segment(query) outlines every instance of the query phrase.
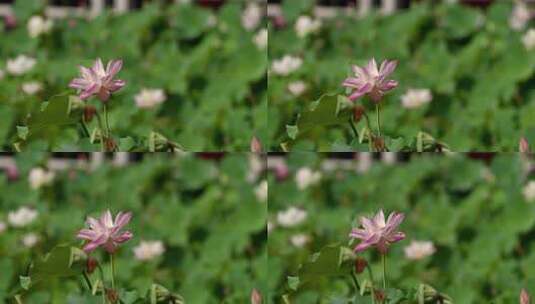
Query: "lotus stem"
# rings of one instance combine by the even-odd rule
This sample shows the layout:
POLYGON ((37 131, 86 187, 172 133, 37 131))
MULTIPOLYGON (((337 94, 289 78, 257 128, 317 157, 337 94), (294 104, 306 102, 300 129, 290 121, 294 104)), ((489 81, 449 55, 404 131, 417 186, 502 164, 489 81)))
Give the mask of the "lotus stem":
POLYGON ((360 290, 360 285, 354 271, 351 271, 351 275, 353 282, 355 286, 356 292, 358 294, 360 290))
POLYGON ((102 121, 99 113, 97 111, 96 114, 99 127, 100 133, 101 152, 107 152, 105 151, 104 138, 104 130, 102 126, 102 121))
POLYGON ((356 138, 359 139, 359 134, 353 121, 352 118, 348 118, 350 119, 348 120, 351 128, 356 138))
POLYGON ((383 273, 383 288, 385 291, 387 287, 386 278, 386 254, 382 254, 383 273))
POLYGON ((115 267, 114 258, 114 254, 110 254, 110 261, 111 273, 111 277, 112 289, 115 290, 115 267))
POLYGON ((83 271, 83 276, 90 291, 93 289, 92 284, 86 272, 87 271, 83 271))
POLYGON ((109 122, 109 116, 107 103, 104 103, 104 110, 106 134, 106 138, 109 138, 111 132, 109 122))
POLYGON ((381 137, 381 129, 380 112, 380 103, 377 103, 376 106, 376 117, 378 129, 378 137, 381 137))

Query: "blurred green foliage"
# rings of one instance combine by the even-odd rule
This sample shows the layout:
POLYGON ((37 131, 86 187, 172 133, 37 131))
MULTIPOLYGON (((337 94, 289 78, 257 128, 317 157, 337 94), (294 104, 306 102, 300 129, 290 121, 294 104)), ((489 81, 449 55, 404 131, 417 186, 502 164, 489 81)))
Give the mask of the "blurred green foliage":
MULTIPOLYGON (((535 204, 522 195, 524 184, 534 177, 525 169, 532 163, 515 154, 488 155, 488 160, 475 160, 461 153, 449 156, 430 153, 401 155, 406 161, 394 164, 375 162, 366 172, 354 170, 357 160, 349 160, 351 166, 328 166, 323 163, 326 155, 294 152, 286 156, 291 177, 280 181, 273 176, 267 176, 270 183, 268 220, 274 227, 269 234, 268 250, 270 275, 269 284, 272 295, 269 303, 282 303, 281 296, 291 291, 286 277, 297 275, 299 266, 309 260, 312 254, 331 244, 349 245, 349 233, 352 227, 357 226, 359 216, 375 214, 382 207, 387 215, 392 211, 404 212, 406 217, 399 229, 407 234, 406 239, 391 246, 388 256, 389 287, 409 289, 421 283, 428 284, 452 297, 454 303, 517 303, 520 290, 523 286, 534 293, 535 275, 532 265, 535 259, 535 245, 533 241, 535 230, 535 204), (430 240, 436 247, 436 254, 421 260, 408 260, 402 251, 412 240, 430 240), (290 228, 277 225, 277 213, 295 206, 307 211, 307 218, 300 224, 290 228), (322 174, 320 182, 300 190, 293 176, 302 167, 308 167, 322 174), (292 245, 292 237, 301 234, 307 235, 310 241, 302 247, 292 245)), ((292 295, 292 303, 347 303, 335 301, 353 295, 353 283, 348 275, 316 281, 314 288, 305 288, 292 295)), ((369 249, 361 255, 371 263, 378 284, 381 277, 380 255, 369 249)))
MULTIPOLYGON (((121 146, 123 151, 145 150, 150 132, 157 132, 189 151, 248 151, 251 138, 255 135, 265 142, 267 124, 266 51, 258 48, 252 40, 257 31, 246 31, 241 25, 241 14, 246 2, 234 1, 215 11, 188 4, 158 4, 164 1, 154 1, 143 8, 123 15, 115 15, 109 12, 90 20, 74 17, 56 21, 52 33, 38 38, 30 38, 26 25, 29 16, 43 13, 45 1, 22 1, 16 1, 14 12, 17 17, 18 27, 12 30, 0 30, 0 69, 4 69, 6 60, 23 54, 37 58, 37 66, 27 74, 16 77, 6 76, 0 83, 0 145, 3 150, 13 150, 12 143, 19 139, 16 127, 24 124, 27 115, 39 109, 42 102, 67 90, 70 80, 78 75, 78 65, 89 66, 98 56, 104 60, 124 59, 124 66, 118 77, 127 81, 127 86, 113 96, 110 103, 110 123, 115 136, 134 143, 121 146), (153 109, 139 109, 133 98, 143 88, 163 88, 168 96, 167 101, 153 109), (29 81, 43 82, 46 89, 35 97, 21 93, 21 84, 29 81)), ((91 145, 76 127, 76 119, 70 128, 61 127, 61 132, 49 132, 31 139, 25 150, 92 151, 99 150, 99 145, 91 145)), ((95 105, 101 107, 99 102, 91 101, 95 105)), ((97 125, 94 121, 91 129, 97 125)))
MULTIPOLYGON (((219 161, 203 159, 195 155, 146 154, 142 161, 121 168, 107 163, 93 170, 86 168, 74 168, 57 172, 53 183, 36 190, 30 188, 26 175, 31 168, 44 165, 48 158, 47 154, 30 153, 16 155, 20 179, 9 182, 4 176, 0 177, 0 220, 7 223, 7 213, 23 206, 30 206, 39 212, 37 220, 26 227, 18 228, 9 226, 0 236, 0 298, 4 298, 19 286, 19 275, 25 275, 27 266, 59 244, 82 245, 75 237, 77 231, 85 226, 85 216, 98 216, 109 207, 115 215, 120 210, 133 211, 133 218, 127 228, 134 233, 134 238, 121 246, 117 254, 116 264, 118 285, 127 290, 134 290, 144 295, 154 282, 182 295, 187 303, 245 303, 254 287, 265 292, 267 284, 267 273, 266 205, 255 196, 256 183, 262 179, 261 173, 249 166, 250 154, 229 155, 219 161), (166 248, 164 255, 148 262, 136 260, 132 250, 142 240, 161 240, 166 248), (36 233, 41 241, 31 249, 21 245, 21 238, 29 232, 36 233)), ((50 280, 34 287, 23 297, 27 303, 86 303, 80 292, 85 283, 79 279, 50 280)), ((92 254, 101 262, 107 274, 110 260, 101 249, 92 254)))
MULTIPOLYGON (((374 12, 364 17, 342 14, 330 19, 323 19, 320 31, 299 39, 294 25, 299 16, 311 14, 314 1, 284 1, 282 8, 287 26, 280 28, 270 28, 269 55, 271 62, 288 54, 303 58, 303 66, 288 76, 281 76, 271 73, 269 77, 269 135, 271 149, 332 151, 353 150, 367 150, 366 146, 353 142, 351 130, 347 123, 335 125, 320 125, 295 141, 290 141, 286 126, 295 124, 298 113, 302 113, 310 104, 324 94, 345 94, 340 84, 351 73, 351 64, 365 65, 373 56, 380 62, 385 59, 399 59, 398 67, 391 77, 399 81, 400 86, 386 95, 382 112, 384 133, 391 138, 403 137, 407 143, 422 131, 447 144, 454 151, 516 151, 521 135, 535 142, 533 78, 535 63, 535 52, 527 50, 520 40, 525 31, 513 31, 509 24, 513 1, 499 0, 485 10, 442 2, 433 6, 430 1, 422 1, 387 17, 374 12), (434 97, 431 103, 412 110, 401 107, 400 98, 408 88, 430 88, 434 97), (294 81, 304 81, 309 88, 300 96, 293 96, 287 86, 294 81)), ((363 102, 372 116, 375 107, 365 97, 363 102)), ((357 128, 364 127, 364 119, 357 128)))

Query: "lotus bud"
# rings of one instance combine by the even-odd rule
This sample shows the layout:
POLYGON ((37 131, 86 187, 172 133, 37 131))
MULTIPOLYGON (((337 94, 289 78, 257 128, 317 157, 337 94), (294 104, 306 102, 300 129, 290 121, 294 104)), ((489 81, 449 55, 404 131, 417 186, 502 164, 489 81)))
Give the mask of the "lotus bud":
POLYGON ((117 146, 117 145, 114 139, 109 137, 104 139, 104 144, 106 151, 111 152, 116 150, 117 146))
POLYGON ((15 15, 9 14, 11 15, 6 15, 4 18, 4 22, 5 28, 9 30, 13 29, 17 27, 17 17, 16 19, 15 15))
POLYGON ((365 259, 361 257, 357 257, 355 261, 355 272, 358 274, 362 273, 366 268, 368 264, 368 263, 365 259))
POLYGON ((259 139, 255 136, 253 136, 253 137, 250 144, 250 148, 251 152, 256 153, 262 153, 262 144, 259 139))
POLYGON ((379 303, 384 303, 386 299, 386 295, 384 291, 379 289, 375 289, 374 292, 375 301, 379 303))
POLYGON ((531 303, 530 299, 530 295, 528 293, 525 289, 522 289, 520 293, 520 304, 529 304, 531 303))
POLYGON ((96 113, 96 109, 94 106, 90 105, 86 105, 84 108, 84 111, 83 116, 84 122, 91 122, 93 118, 96 113))
POLYGON ((519 142, 519 152, 524 153, 530 153, 530 147, 528 142, 526 138, 524 137, 522 137, 519 142))
POLYGON ((356 105, 353 110, 353 118, 355 123, 358 123, 362 118, 365 112, 365 108, 361 105, 356 105))
POLYGON ((385 143, 383 138, 379 137, 374 137, 373 140, 373 146, 376 152, 381 152, 385 151, 385 143))
POLYGON ((119 295, 117 291, 113 289, 106 289, 106 294, 107 300, 111 303, 117 303, 119 300, 119 295))
POLYGON ((251 304, 262 304, 262 297, 260 293, 257 289, 253 289, 251 293, 251 304))
POLYGON ((88 274, 92 274, 96 268, 97 268, 99 264, 97 260, 94 258, 90 257, 87 259, 86 266, 86 271, 88 274))

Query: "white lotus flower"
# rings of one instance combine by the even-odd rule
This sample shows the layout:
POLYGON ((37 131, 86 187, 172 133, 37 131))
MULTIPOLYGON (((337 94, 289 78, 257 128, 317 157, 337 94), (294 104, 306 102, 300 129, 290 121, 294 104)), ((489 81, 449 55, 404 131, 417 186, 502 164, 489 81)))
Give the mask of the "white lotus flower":
POLYGON ((383 152, 385 153, 381 153, 381 159, 383 162, 384 163, 388 165, 392 165, 396 163, 398 159, 398 153, 394 152, 383 152))
POLYGON ((535 181, 531 180, 533 181, 529 181, 524 187, 522 192, 524 197, 526 201, 530 202, 535 200, 535 181))
POLYGON ((263 202, 267 201, 268 195, 268 184, 267 180, 263 180, 255 189, 255 193, 258 201, 263 202))
POLYGON ((369 171, 369 170, 372 166, 374 161, 373 158, 373 153, 366 152, 362 152, 358 154, 358 159, 356 171, 359 173, 365 173, 369 171))
POLYGON ((297 97, 301 95, 306 91, 307 87, 306 83, 303 81, 294 81, 296 82, 291 82, 288 86, 288 90, 289 90, 291 94, 297 97))
POLYGON ((167 98, 165 92, 161 89, 142 89, 141 92, 134 97, 136 104, 139 108, 152 108, 164 102, 167 98))
POLYGON ((25 55, 20 55, 16 57, 17 58, 7 60, 7 64, 6 69, 10 74, 19 76, 24 74, 30 71, 34 67, 37 62, 34 58, 29 57, 25 55))
POLYGON ((218 19, 215 15, 211 14, 207 19, 206 24, 209 28, 213 28, 217 25, 218 21, 218 19))
POLYGON ((139 245, 133 249, 136 259, 142 261, 146 261, 151 260, 160 256, 165 252, 165 248, 162 241, 141 241, 139 245))
POLYGON ((300 16, 297 20, 295 24, 295 30, 298 37, 303 38, 312 33, 314 33, 318 32, 321 27, 322 24, 320 20, 315 20, 308 16, 304 15, 305 16, 300 16))
POLYGON ((263 10, 258 4, 254 2, 250 2, 247 6, 243 13, 241 17, 242 25, 246 30, 251 31, 255 29, 259 24, 263 16, 264 12, 263 10))
POLYGON ((532 13, 529 8, 525 3, 521 1, 517 1, 514 7, 513 8, 511 15, 509 19, 509 25, 510 25, 512 29, 519 31, 525 28, 526 25, 532 17, 532 13))
POLYGON ((35 210, 24 206, 17 209, 19 210, 9 212, 8 215, 8 221, 11 226, 16 227, 23 227, 28 225, 34 221, 37 217, 39 213, 35 210))
POLYGON ((41 16, 37 15, 36 16, 32 16, 29 20, 27 24, 28 31, 30 37, 35 38, 43 34, 48 33, 51 31, 53 25, 53 21, 50 19, 46 19, 41 16))
POLYGON ((280 226, 285 227, 292 227, 298 225, 304 221, 307 217, 307 212, 304 210, 295 207, 291 207, 285 211, 281 211, 277 213, 277 221, 280 226))
POLYGON ((291 236, 290 241, 291 244, 296 247, 301 248, 305 246, 310 240, 309 236, 305 234, 298 234, 291 236))
POLYGON ((415 260, 423 259, 424 258, 434 254, 436 250, 435 246, 434 246, 433 242, 429 241, 420 241, 412 240, 410 244, 404 248, 405 255, 408 259, 415 260))
POLYGON ((255 153, 251 153, 250 152, 248 161, 249 165, 249 170, 246 178, 248 182, 253 183, 257 180, 260 175, 265 169, 266 160, 262 157, 255 153))
POLYGON ((29 95, 34 95, 41 91, 43 87, 41 83, 36 81, 31 81, 33 82, 27 82, 23 84, 22 83, 22 88, 23 92, 29 95))
POLYGON ((300 190, 303 190, 307 188, 311 185, 315 184, 319 182, 321 178, 321 173, 312 171, 311 169, 307 167, 302 167, 304 168, 300 168, 296 174, 295 178, 297 185, 300 190))
POLYGON ((522 40, 523 43, 527 50, 531 50, 535 48, 535 29, 531 28, 523 35, 522 40))
POLYGON ((7 228, 7 224, 5 222, 1 221, 0 222, 0 234, 4 232, 4 230, 5 232, 7 228))
POLYGON ((276 226, 273 222, 268 220, 267 225, 267 230, 268 234, 270 234, 276 226))
POLYGON ((277 75, 287 76, 288 75, 300 68, 303 62, 304 61, 300 58, 289 55, 285 55, 283 58, 276 60, 273 61, 271 69, 272 69, 273 73, 277 75))
POLYGON ((38 243, 39 239, 38 235, 34 233, 29 233, 25 235, 24 234, 22 241, 23 245, 28 248, 32 248, 33 247, 38 243))
POLYGON ((489 183, 493 183, 494 182, 496 178, 493 172, 487 167, 482 167, 480 176, 487 182, 489 183))
POLYGON ((432 95, 430 89, 408 89, 406 93, 401 96, 401 102, 403 107, 410 109, 418 108, 428 103, 432 100, 432 95))
POLYGON ((268 31, 266 28, 262 28, 253 38, 253 41, 257 47, 261 50, 265 49, 267 47, 268 43, 268 31))
POLYGON ((33 168, 30 172, 28 177, 30 185, 32 189, 38 189, 43 186, 51 184, 54 179, 55 175, 55 173, 51 171, 46 171, 42 168, 38 167, 37 168, 33 168))

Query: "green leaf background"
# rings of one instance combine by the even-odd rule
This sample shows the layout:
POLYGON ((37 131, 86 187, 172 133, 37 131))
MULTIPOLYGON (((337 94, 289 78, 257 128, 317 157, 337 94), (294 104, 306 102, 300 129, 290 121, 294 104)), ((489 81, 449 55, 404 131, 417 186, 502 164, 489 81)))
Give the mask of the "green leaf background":
MULTIPOLYGON (((354 64, 363 65, 374 56, 376 60, 395 59, 400 63, 391 77, 399 81, 400 86, 388 93, 383 100, 382 132, 390 138, 404 138, 408 143, 421 131, 448 145, 452 151, 517 151, 519 138, 523 136, 535 142, 533 78, 535 65, 535 52, 526 49, 520 40, 527 30, 515 31, 508 26, 513 4, 511 0, 495 1, 485 10, 438 1, 412 1, 411 7, 387 16, 374 12, 364 17, 357 17, 356 10, 351 15, 340 13, 335 17, 322 20, 321 30, 304 38, 296 37, 295 22, 300 15, 312 15, 312 1, 285 0, 281 6, 288 26, 281 28, 270 28, 269 55, 273 61, 288 54, 303 58, 303 65, 289 76, 269 75, 269 141, 272 150, 313 150, 325 152, 346 150, 349 145, 352 150, 367 150, 367 146, 352 145, 352 133, 348 124, 322 125, 321 120, 315 121, 322 131, 311 132, 288 144, 287 125, 293 125, 299 115, 305 115, 312 103, 326 93, 346 93, 340 84, 351 73, 350 66, 354 64), (420 108, 411 110, 402 108, 400 98, 408 88, 429 88, 434 96, 431 103, 420 108), (300 97, 293 96, 288 90, 288 85, 295 81, 304 81, 309 88, 300 97)), ((364 97, 363 102, 372 118, 375 110, 371 102, 364 97)), ((358 126, 359 131, 365 124, 362 120, 358 126)), ((375 129, 375 118, 371 125, 375 129)))
MULTIPOLYGON (((332 297, 343 299, 355 296, 350 276, 336 275, 326 278, 326 274, 336 271, 336 258, 330 260, 331 269, 322 269, 322 276, 310 277, 300 267, 307 267, 312 255, 329 244, 338 243, 352 248, 356 243, 350 244, 348 235, 360 216, 373 214, 382 208, 387 214, 393 211, 405 212, 406 217, 400 229, 406 233, 406 239, 391 246, 387 260, 389 286, 406 290, 417 287, 421 283, 428 284, 451 297, 455 303, 516 303, 521 287, 534 293, 535 275, 532 265, 535 260, 535 247, 532 236, 535 231, 535 203, 526 200, 522 193, 524 185, 534 178, 528 167, 534 162, 516 154, 486 154, 483 159, 472 158, 469 154, 442 155, 437 153, 405 154, 398 155, 403 161, 393 164, 375 161, 367 171, 355 170, 362 158, 342 160, 341 165, 326 164, 328 154, 288 153, 284 159, 290 175, 282 180, 273 174, 268 175, 269 185, 269 205, 268 220, 274 227, 269 234, 270 303, 282 303, 281 296, 290 293, 291 303, 330 303, 332 297), (407 260, 403 250, 412 240, 430 240, 436 245, 436 254, 421 260, 407 260), (294 205, 307 211, 307 217, 303 223, 291 228, 277 226, 277 213, 294 205), (295 173, 305 166, 322 174, 320 182, 303 189, 298 188, 295 173), (308 285, 292 293, 287 276, 308 280, 308 285), (299 234, 307 235, 310 241, 303 247, 292 246, 291 237, 299 234)), ((380 284, 382 270, 380 256, 374 251, 369 250, 360 255, 368 260, 374 272, 376 284, 380 284)), ((365 271, 360 280, 368 278, 365 271)))
MULTIPOLYGON (((179 143, 187 151, 248 151, 251 139, 254 135, 266 143, 267 114, 267 94, 266 79, 267 55, 252 42, 256 32, 243 30, 240 17, 247 1, 235 1, 216 11, 189 4, 166 4, 162 1, 147 2, 142 9, 119 16, 108 12, 92 20, 73 18, 55 21, 53 32, 37 39, 29 37, 26 24, 30 16, 43 13, 46 1, 17 0, 14 6, 19 26, 13 30, 0 29, 0 69, 5 70, 6 61, 21 54, 36 57, 37 65, 31 72, 20 77, 6 76, 0 83, 0 110, 1 116, 0 147, 4 150, 13 150, 13 143, 18 139, 16 127, 25 121, 28 114, 37 111, 43 101, 67 90, 69 81, 78 75, 78 65, 89 66, 98 56, 105 61, 120 58, 124 60, 124 66, 118 77, 127 81, 127 86, 113 96, 110 103, 110 123, 117 140, 130 137, 137 143, 144 142, 151 132, 161 133, 171 141, 179 143), (152 109, 138 109, 133 98, 144 88, 162 88, 169 98, 163 104, 152 109), (35 96, 24 95, 21 90, 22 83, 36 80, 44 84, 44 91, 35 96), (217 22, 211 27, 210 20, 217 22)), ((88 146, 75 127, 60 128, 60 132, 47 132, 30 140, 25 150, 92 151, 101 149, 98 144, 88 146)), ((133 147, 123 143, 120 147, 130 151, 133 147)), ((89 102, 100 108, 100 102, 94 100, 89 102)), ((89 129, 98 127, 95 119, 89 129)), ((135 150, 149 150, 138 145, 135 150)))
MULTIPOLYGON (((32 282, 36 284, 22 297, 26 303, 88 303, 69 299, 84 299, 85 295, 80 292, 85 285, 81 277, 60 278, 56 275, 73 274, 66 264, 70 259, 57 258, 70 252, 68 247, 57 248, 49 261, 41 259, 56 246, 62 244, 81 247, 82 243, 75 238, 77 231, 85 226, 85 216, 97 216, 109 207, 115 215, 120 209, 133 211, 133 218, 128 227, 134 234, 134 238, 122 246, 116 256, 117 282, 124 290, 134 290, 143 296, 154 282, 184 296, 186 303, 245 303, 254 287, 266 294, 267 283, 266 222, 266 202, 259 202, 254 190, 263 177, 253 174, 251 154, 227 155, 220 160, 206 159, 196 155, 145 154, 142 160, 125 167, 116 167, 106 162, 95 170, 83 167, 56 172, 54 183, 36 190, 30 188, 27 176, 31 168, 45 165, 49 155, 44 153, 21 153, 16 156, 19 178, 10 182, 3 174, 0 179, 0 220, 7 223, 7 213, 23 206, 30 206, 39 212, 38 219, 29 226, 21 228, 10 227, 0 235, 0 295, 2 300, 19 286, 19 276, 27 276, 27 267, 33 260, 32 282), (132 250, 142 240, 162 240, 166 248, 164 255, 150 262, 137 261, 132 250), (36 233, 41 241, 32 249, 22 246, 21 239, 28 232, 36 233)), ((100 260, 107 275, 109 268, 109 257, 100 250, 91 255, 100 260)))

